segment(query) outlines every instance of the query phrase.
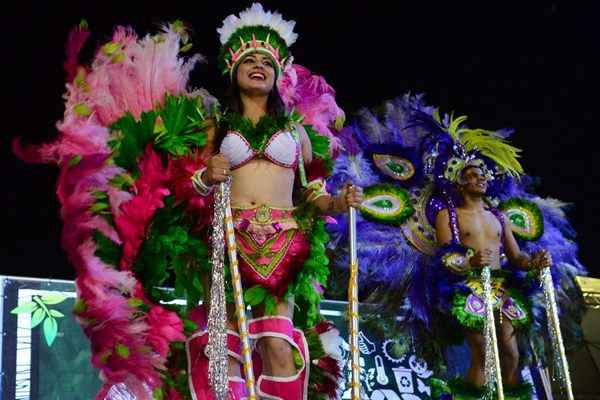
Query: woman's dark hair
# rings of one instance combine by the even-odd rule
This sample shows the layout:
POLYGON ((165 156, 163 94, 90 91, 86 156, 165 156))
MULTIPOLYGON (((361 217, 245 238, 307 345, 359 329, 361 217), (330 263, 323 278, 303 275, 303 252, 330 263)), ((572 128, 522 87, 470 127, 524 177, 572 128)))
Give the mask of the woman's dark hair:
MULTIPOLYGON (((234 76, 228 89, 226 90, 223 103, 226 108, 226 112, 234 112, 239 114, 243 114, 243 105, 240 94, 240 89, 237 80, 234 76)), ((275 84, 267 99, 267 114, 273 116, 281 115, 285 113, 285 106, 279 94, 279 93, 275 84)), ((223 139, 229 128, 226 122, 220 124, 216 131, 215 146, 215 150, 219 148, 223 139)))

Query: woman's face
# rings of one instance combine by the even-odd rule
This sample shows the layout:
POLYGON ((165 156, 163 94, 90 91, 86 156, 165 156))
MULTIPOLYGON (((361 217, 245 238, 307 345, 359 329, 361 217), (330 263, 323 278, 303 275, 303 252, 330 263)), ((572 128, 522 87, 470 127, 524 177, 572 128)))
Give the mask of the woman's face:
POLYGON ((268 56, 255 52, 248 55, 240 62, 237 68, 236 75, 237 80, 240 91, 252 95, 263 95, 267 96, 273 88, 275 79, 275 70, 272 61, 268 56))

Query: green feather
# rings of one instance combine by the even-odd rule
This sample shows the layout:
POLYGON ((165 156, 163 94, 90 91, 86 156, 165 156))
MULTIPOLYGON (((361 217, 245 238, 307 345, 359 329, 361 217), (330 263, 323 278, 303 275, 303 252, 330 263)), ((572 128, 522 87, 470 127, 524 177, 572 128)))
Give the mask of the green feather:
POLYGON ((181 156, 187 154, 195 148, 201 147, 205 145, 207 139, 205 130, 207 121, 201 98, 191 98, 184 96, 176 97, 167 95, 162 109, 158 111, 163 125, 154 139, 155 147, 176 156, 181 156))
POLYGON ((321 296, 314 287, 313 282, 318 283, 322 286, 326 286, 329 270, 329 259, 325 252, 325 244, 330 240, 325 228, 325 222, 320 216, 319 210, 313 204, 305 203, 295 209, 295 218, 298 222, 300 229, 304 231, 310 242, 310 252, 295 280, 288 287, 285 296, 294 296, 298 309, 294 314, 294 324, 304 329, 316 325, 321 318, 318 309, 321 300, 321 296))
MULTIPOLYGON (((461 126, 467 119, 466 115, 455 118, 451 114, 449 125, 446 130, 453 140, 461 143, 467 151, 477 150, 483 155, 493 160, 502 171, 514 177, 518 177, 524 173, 523 168, 518 159, 522 150, 513 146, 499 134, 495 132, 482 129, 469 129, 461 126)), ((434 118, 441 123, 437 109, 434 118)))
POLYGON ((461 140, 468 152, 476 148, 480 153, 494 161, 499 167, 511 176, 518 177, 524 173, 523 168, 518 159, 522 150, 515 147, 510 144, 503 138, 495 132, 481 129, 460 129, 461 140))
MULTIPOLYGON (((484 326, 485 321, 483 317, 466 312, 465 309, 467 298, 470 293, 469 291, 456 291, 453 297, 451 307, 451 313, 456 319, 459 324, 465 327, 478 331, 482 331, 484 326)), ((508 289, 506 292, 513 300, 515 304, 525 311, 525 317, 521 319, 511 321, 514 328, 517 329, 527 328, 531 324, 530 305, 529 301, 524 296, 514 289, 508 289)))
POLYGON ((185 96, 174 96, 166 95, 163 104, 155 110, 143 112, 137 121, 131 113, 126 114, 111 125, 112 136, 109 144, 113 151, 113 159, 115 164, 121 167, 136 177, 138 169, 138 160, 149 143, 153 143, 155 149, 162 151, 177 157, 187 154, 193 150, 206 145, 206 128, 210 112, 205 110, 200 97, 192 98, 185 96))
POLYGON ((263 302, 268 292, 267 289, 259 285, 256 285, 244 291, 244 300, 247 304, 251 306, 255 306, 263 302))
POLYGON ((507 385, 504 387, 505 395, 505 400, 530 400, 532 397, 533 387, 530 383, 527 382, 511 387, 507 385))
POLYGON ((141 114, 139 123, 131 113, 127 113, 113 124, 110 129, 113 133, 113 138, 109 143, 113 149, 113 159, 116 165, 136 174, 138 170, 137 163, 138 159, 143 153, 147 144, 152 141, 154 134, 154 125, 157 114, 153 111, 149 111, 141 114))
POLYGON ((250 144, 253 149, 259 153, 263 152, 269 140, 274 133, 286 129, 291 129, 292 120, 289 115, 280 115, 276 116, 266 115, 262 116, 256 125, 249 119, 235 112, 227 112, 223 118, 226 127, 230 130, 240 133, 250 144))
POLYGON ((184 204, 175 205, 173 196, 167 196, 164 201, 165 206, 156 212, 146 240, 142 245, 133 267, 137 277, 141 280, 145 288, 158 300, 164 298, 164 294, 154 288, 164 285, 174 275, 175 295, 184 296, 190 309, 194 307, 203 296, 203 289, 200 279, 200 274, 208 272, 208 247, 205 241, 191 233, 194 225, 192 218, 186 214, 184 204))
POLYGON ((331 156, 330 143, 330 139, 327 137, 318 133, 311 125, 304 125, 305 130, 309 139, 311 143, 313 157, 324 160, 324 165, 326 169, 326 174, 331 174, 333 170, 333 160, 331 156))
POLYGON ((95 230, 93 233, 93 239, 96 244, 97 248, 94 254, 96 256, 106 264, 112 266, 116 268, 119 264, 119 259, 120 261, 122 255, 122 251, 119 245, 106 236, 99 230, 95 230))
POLYGON ((462 123, 467 120, 467 116, 461 116, 455 119, 454 120, 453 115, 451 115, 450 118, 450 124, 447 130, 451 137, 456 141, 460 139, 460 136, 461 132, 459 128, 462 123))

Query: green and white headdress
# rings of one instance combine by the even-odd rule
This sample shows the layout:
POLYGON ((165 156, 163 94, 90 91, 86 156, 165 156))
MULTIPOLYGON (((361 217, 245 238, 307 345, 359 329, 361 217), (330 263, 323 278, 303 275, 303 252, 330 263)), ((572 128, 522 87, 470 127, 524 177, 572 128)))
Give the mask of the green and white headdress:
POLYGON ((222 45, 219 55, 219 66, 223 73, 232 76, 239 62, 249 53, 258 52, 269 56, 272 60, 278 76, 280 76, 282 71, 286 64, 291 62, 291 55, 288 48, 296 41, 298 35, 293 32, 295 21, 285 21, 278 12, 265 11, 260 3, 255 3, 249 8, 239 13, 239 17, 233 14, 228 16, 223 22, 223 26, 217 30, 220 36, 220 41, 222 45))

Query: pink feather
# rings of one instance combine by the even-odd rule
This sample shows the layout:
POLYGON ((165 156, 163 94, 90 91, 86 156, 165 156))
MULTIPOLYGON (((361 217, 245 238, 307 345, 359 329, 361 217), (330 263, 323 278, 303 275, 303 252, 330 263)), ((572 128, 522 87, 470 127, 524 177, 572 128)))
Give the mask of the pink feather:
POLYGON ((118 26, 113 37, 113 43, 120 45, 120 49, 109 55, 100 50, 97 55, 87 81, 91 88, 85 102, 93 109, 102 125, 110 124, 127 112, 131 112, 137 118, 142 112, 153 109, 157 104, 161 104, 166 94, 176 95, 185 94, 189 74, 196 63, 201 60, 201 55, 194 55, 186 61, 178 57, 180 36, 168 27, 164 27, 161 42, 150 36, 137 41, 132 31, 118 26))
POLYGON ((156 210, 163 207, 163 198, 170 193, 165 185, 169 177, 169 172, 167 168, 163 168, 160 157, 149 144, 139 164, 140 176, 135 183, 136 195, 129 201, 120 206, 121 213, 114 221, 123 243, 123 255, 120 264, 121 269, 129 269, 137 255, 139 248, 145 237, 147 227, 151 220, 156 210))
POLYGON ((278 89, 284 103, 288 109, 294 109, 304 117, 304 122, 313 126, 316 131, 322 135, 329 137, 331 145, 331 150, 334 155, 341 149, 341 141, 334 135, 338 134, 331 128, 337 119, 344 118, 344 113, 335 101, 335 90, 327 83, 323 77, 314 75, 306 68, 298 64, 294 64, 285 70, 279 84, 278 89))
POLYGON ((82 24, 72 29, 69 33, 65 51, 66 53, 66 59, 64 63, 64 68, 67 75, 66 78, 67 82, 71 82, 74 78, 77 72, 78 64, 78 56, 88 38, 90 33, 86 26, 82 24))

